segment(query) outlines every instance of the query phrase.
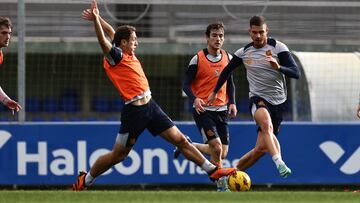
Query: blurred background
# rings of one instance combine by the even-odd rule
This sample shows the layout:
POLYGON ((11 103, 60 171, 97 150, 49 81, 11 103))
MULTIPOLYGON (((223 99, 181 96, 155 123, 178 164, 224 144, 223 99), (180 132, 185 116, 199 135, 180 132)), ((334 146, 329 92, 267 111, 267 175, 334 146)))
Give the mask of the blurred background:
MULTIPOLYGON (((101 16, 114 27, 123 24, 130 24, 136 27, 139 43, 136 53, 142 64, 149 81, 154 98, 171 118, 178 121, 191 121, 191 105, 182 92, 181 86, 184 73, 191 58, 197 51, 206 47, 205 34, 206 26, 216 20, 222 20, 226 27, 224 49, 232 53, 251 41, 248 35, 249 19, 256 14, 265 15, 270 31, 270 36, 287 44, 297 61, 302 73, 301 80, 288 80, 288 105, 285 115, 285 121, 331 121, 338 122, 356 120, 355 110, 359 101, 360 85, 360 0, 338 0, 316 1, 312 0, 292 1, 266 0, 261 1, 221 0, 170 0, 98 0, 101 16)), ((89 8, 91 1, 79 0, 26 0, 24 8, 19 5, 17 0, 0 0, 0 15, 9 17, 13 23, 13 37, 9 47, 3 49, 5 60, 0 70, 0 84, 7 94, 22 104, 26 110, 13 117, 4 106, 0 106, 0 121, 6 121, 102 121, 116 121, 120 119, 123 102, 102 68, 102 53, 96 39, 92 23, 81 19, 82 10, 89 8), (20 32, 24 34, 24 41, 18 37, 20 32)), ((242 121, 252 120, 248 111, 248 86, 244 69, 238 68, 235 73, 236 97, 239 114, 235 120, 242 121)))

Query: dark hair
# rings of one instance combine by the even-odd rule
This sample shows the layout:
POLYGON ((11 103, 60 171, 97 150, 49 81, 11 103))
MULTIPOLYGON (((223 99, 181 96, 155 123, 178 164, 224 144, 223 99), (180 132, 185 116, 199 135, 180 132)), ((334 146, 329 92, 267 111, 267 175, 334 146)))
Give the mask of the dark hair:
POLYGON ((211 30, 216 29, 214 30, 223 29, 225 32, 225 27, 223 23, 224 22, 218 21, 213 23, 212 23, 208 25, 205 33, 207 37, 210 37, 210 34, 211 30))
POLYGON ((0 26, 5 26, 9 28, 12 28, 12 24, 9 18, 5 17, 0 17, 0 26))
POLYGON ((255 26, 263 26, 261 25, 265 24, 265 17, 256 15, 254 16, 250 19, 250 27, 254 25, 255 26))
POLYGON ((117 46, 120 44, 121 40, 125 39, 127 41, 129 40, 130 36, 133 32, 136 32, 136 28, 132 26, 128 25, 120 25, 116 30, 113 41, 111 42, 117 46))

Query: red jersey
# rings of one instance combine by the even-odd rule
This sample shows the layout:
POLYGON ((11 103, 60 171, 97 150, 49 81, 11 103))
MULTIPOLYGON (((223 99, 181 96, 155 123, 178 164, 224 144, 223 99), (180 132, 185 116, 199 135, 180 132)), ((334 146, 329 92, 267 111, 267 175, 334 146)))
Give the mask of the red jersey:
POLYGON ((141 95, 145 92, 150 90, 148 82, 143 70, 141 64, 135 55, 130 55, 126 53, 123 53, 121 61, 115 66, 111 66, 108 61, 104 57, 104 68, 109 78, 120 94, 120 95, 125 102, 130 101, 137 96, 141 95))
MULTIPOLYGON (((209 95, 211 94, 215 86, 222 71, 230 61, 227 52, 221 49, 221 53, 222 57, 221 60, 217 62, 213 62, 207 59, 203 50, 202 50, 197 53, 198 59, 198 68, 196 76, 191 84, 191 88, 195 96, 202 99, 206 104, 209 95)), ((217 94, 217 99, 213 103, 214 106, 222 106, 227 105, 228 99, 226 88, 226 81, 220 89, 217 94)))
POLYGON ((3 54, 1 50, 0 53, 0 66, 3 62, 3 54))

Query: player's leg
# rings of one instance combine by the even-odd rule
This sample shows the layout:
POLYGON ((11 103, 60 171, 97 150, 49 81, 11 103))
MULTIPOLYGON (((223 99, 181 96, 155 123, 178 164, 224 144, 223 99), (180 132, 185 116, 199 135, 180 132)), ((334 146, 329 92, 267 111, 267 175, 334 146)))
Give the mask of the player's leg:
POLYGON ((80 174, 77 179, 77 182, 73 186, 73 191, 79 191, 84 190, 93 183, 96 178, 116 164, 124 160, 130 152, 138 137, 145 128, 148 122, 149 118, 145 116, 148 109, 146 105, 142 106, 134 106, 129 104, 125 106, 122 113, 120 130, 117 135, 115 143, 111 151, 99 157, 95 162, 88 173, 84 172, 80 172, 80 174), (138 120, 142 120, 142 122, 138 122, 138 120))
POLYGON ((93 183, 94 179, 109 169, 113 166, 119 163, 125 159, 129 153, 131 151, 132 147, 126 147, 119 143, 118 139, 119 135, 118 136, 117 140, 111 152, 105 154, 99 157, 91 168, 89 172, 89 178, 85 180, 85 186, 89 186, 93 183))
POLYGON ((205 171, 209 174, 210 179, 215 181, 224 176, 227 176, 235 172, 237 170, 234 168, 219 168, 207 160, 195 146, 188 142, 184 134, 180 132, 180 130, 175 126, 172 127, 160 133, 160 136, 164 138, 164 139, 178 147, 181 152, 188 160, 192 161, 199 166, 205 171))
POLYGON ((192 142, 192 143, 201 153, 209 155, 211 154, 211 150, 208 144, 207 144, 192 142))
POLYGON ((266 108, 259 108, 255 113, 255 119, 257 123, 260 127, 262 133, 259 133, 261 139, 264 141, 267 152, 271 155, 272 159, 276 166, 281 176, 286 177, 290 174, 291 174, 291 170, 287 167, 283 160, 279 150, 276 145, 274 139, 276 139, 275 135, 273 133, 273 128, 270 116, 266 108))
MULTIPOLYGON (((211 162, 220 167, 221 167, 221 160, 222 148, 221 141, 218 134, 217 129, 217 112, 207 111, 203 112, 199 114, 194 110, 193 113, 193 117, 196 124, 200 133, 205 144, 195 143, 191 143, 202 153, 207 154, 211 156, 211 162)), ((174 153, 174 158, 176 158, 180 151, 177 147, 174 153)))
POLYGON ((263 150, 263 147, 271 156, 281 176, 286 177, 291 174, 291 170, 286 166, 282 159, 280 152, 280 145, 275 136, 274 132, 278 132, 279 126, 282 120, 282 106, 280 105, 275 106, 268 103, 261 98, 257 97, 250 98, 251 110, 255 121, 259 127, 259 129, 257 145, 252 153, 255 153, 263 150))
POLYGON ((226 144, 222 144, 222 151, 221 158, 222 160, 226 158, 228 153, 229 147, 229 145, 228 144, 224 145, 226 144))
MULTIPOLYGON (((262 140, 260 138, 259 140, 260 136, 259 134, 257 140, 255 147, 242 156, 239 160, 237 164, 237 169, 241 171, 245 171, 246 170, 255 164, 260 158, 264 156, 265 152, 265 149, 261 148, 260 145, 264 146, 264 144, 261 144, 262 140)), ((258 134, 261 133, 259 130, 258 134)))
MULTIPOLYGON (((285 103, 279 105, 273 106, 270 108, 271 112, 271 116, 273 125, 273 131, 274 135, 277 135, 278 134, 280 130, 280 126, 283 119, 282 115, 283 113, 285 103)), ((286 177, 292 173, 291 169, 287 167, 282 158, 281 151, 281 147, 279 142, 276 136, 273 136, 275 145, 276 145, 277 149, 279 152, 279 158, 275 157, 273 157, 273 159, 281 176, 286 177), (278 159, 279 161, 276 160, 278 159)))
POLYGON ((273 127, 270 115, 267 109, 268 108, 259 108, 255 111, 254 116, 255 122, 259 125, 261 133, 258 133, 259 139, 263 140, 266 149, 271 156, 273 156, 279 154, 279 152, 275 144, 274 139, 273 131, 273 127))
POLYGON ((112 150, 112 151, 109 152, 99 157, 95 162, 91 168, 89 172, 80 172, 79 176, 77 177, 77 181, 72 187, 74 191, 79 191, 84 190, 88 187, 92 185, 96 178, 116 164, 124 160, 130 151, 132 147, 126 147, 122 144, 120 143, 119 134, 112 150))
POLYGON ((150 100, 151 110, 151 120, 147 126, 148 130, 154 135, 159 134, 164 139, 178 147, 181 152, 188 159, 192 161, 202 168, 205 171, 209 174, 210 179, 215 180, 219 179, 221 177, 234 173, 236 169, 232 168, 222 169, 217 168, 217 167, 206 159, 196 147, 192 145, 174 124, 172 121, 153 100, 150 100))
POLYGON ((199 165, 200 165, 205 162, 205 157, 202 155, 200 151, 196 149, 196 147, 189 142, 188 141, 185 136, 185 135, 181 133, 179 129, 175 126, 171 126, 173 127, 167 129, 160 133, 161 138, 162 137, 169 142, 175 145, 187 159, 188 159, 199 165))

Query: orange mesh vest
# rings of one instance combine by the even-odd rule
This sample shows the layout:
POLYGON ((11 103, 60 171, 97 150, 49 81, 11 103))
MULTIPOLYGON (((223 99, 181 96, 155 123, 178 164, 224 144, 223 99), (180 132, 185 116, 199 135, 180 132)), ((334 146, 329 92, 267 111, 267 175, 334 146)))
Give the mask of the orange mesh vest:
POLYGON ((0 53, 0 66, 3 62, 3 54, 1 50, 0 53))
MULTIPOLYGON (((216 62, 212 62, 207 59, 203 50, 202 50, 197 53, 198 59, 198 68, 196 76, 192 82, 191 88, 195 96, 204 100, 206 104, 208 97, 211 93, 215 87, 221 72, 226 66, 229 62, 228 54, 222 49, 221 52, 222 57, 220 61, 216 62)), ((228 97, 226 91, 226 81, 220 89, 217 94, 217 99, 213 102, 212 106, 220 106, 227 105, 228 97)))
POLYGON ((142 68, 141 64, 135 55, 130 55, 123 52, 123 56, 119 64, 112 67, 104 57, 104 68, 109 78, 120 94, 120 95, 125 102, 130 100, 135 97, 149 90, 149 86, 148 81, 146 77, 142 68))

